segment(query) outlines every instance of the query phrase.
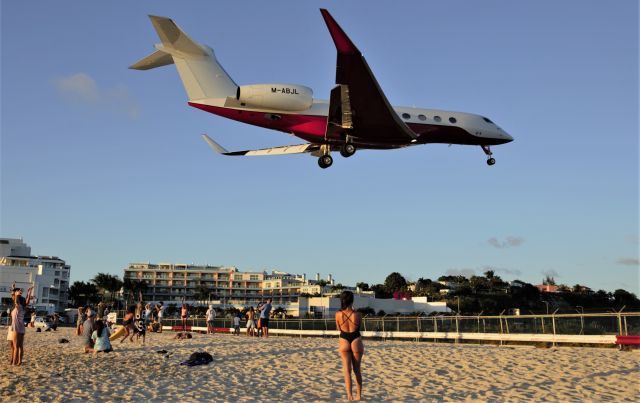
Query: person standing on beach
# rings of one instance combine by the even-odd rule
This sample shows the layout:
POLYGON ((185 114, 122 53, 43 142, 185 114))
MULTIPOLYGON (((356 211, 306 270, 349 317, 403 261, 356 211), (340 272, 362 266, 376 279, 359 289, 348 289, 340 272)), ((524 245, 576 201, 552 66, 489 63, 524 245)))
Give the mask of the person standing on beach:
POLYGON ((266 303, 262 308, 260 315, 260 319, 261 327, 263 333, 263 337, 268 338, 269 317, 272 307, 272 299, 268 298, 266 303))
POLYGON ((208 305, 210 306, 206 312, 207 328, 207 334, 214 334, 214 321, 216 317, 216 312, 212 305, 208 305))
POLYGON ((187 304, 183 302, 181 309, 181 318, 183 331, 186 331, 188 314, 188 306, 187 304))
POLYGON ((246 326, 247 332, 247 336, 254 336, 254 333, 256 333, 255 315, 255 311, 252 305, 247 312, 246 317, 247 315, 247 322, 246 326))
POLYGON ((84 315, 85 311, 85 307, 78 307, 77 312, 77 316, 76 335, 78 336, 82 335, 82 326, 84 322, 85 318, 84 315))
POLYGON ((31 300, 32 287, 29 287, 26 300, 22 295, 22 289, 16 288, 14 282, 12 289, 12 297, 14 306, 10 314, 11 318, 11 322, 8 339, 11 339, 12 343, 12 357, 10 363, 10 365, 20 366, 24 355, 24 338, 26 330, 24 323, 24 316, 27 304, 31 300))
POLYGON ((94 352, 93 348, 94 344, 92 339, 92 335, 94 330, 94 324, 93 313, 89 308, 85 312, 87 318, 84 322, 82 326, 82 337, 84 348, 84 353, 94 352))
POLYGON ((234 335, 239 336, 240 332, 240 313, 238 313, 233 317, 234 331, 234 335))
POLYGON ((151 304, 147 303, 145 306, 144 315, 144 321, 145 327, 148 327, 151 322, 151 304))
POLYGON ((158 329, 158 333, 162 333, 162 323, 164 308, 162 300, 161 302, 160 302, 156 305, 157 317, 158 329))
POLYGON ((348 400, 354 400, 352 393, 352 386, 351 373, 353 370, 356 380, 356 395, 355 400, 361 400, 362 392, 362 385, 361 364, 364 351, 364 346, 362 342, 360 331, 359 331, 362 319, 361 314, 353 309, 353 305, 354 297, 352 292, 348 291, 343 291, 340 296, 341 304, 341 308, 336 314, 336 328, 340 331, 339 340, 339 352, 341 357, 346 391, 348 400))

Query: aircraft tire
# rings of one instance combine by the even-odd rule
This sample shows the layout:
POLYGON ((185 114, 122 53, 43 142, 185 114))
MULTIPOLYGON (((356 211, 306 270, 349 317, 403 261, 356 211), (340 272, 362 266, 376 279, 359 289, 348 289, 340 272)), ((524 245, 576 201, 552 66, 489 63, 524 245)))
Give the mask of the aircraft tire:
POLYGON ((320 168, 325 169, 331 166, 333 162, 333 159, 329 154, 319 157, 318 162, 318 166, 319 164, 320 168))
POLYGON ((490 166, 494 165, 495 163, 496 162, 494 158, 490 158, 487 160, 487 164, 490 166))
POLYGON ((355 146, 352 144, 347 143, 342 146, 340 150, 340 154, 344 157, 347 158, 355 154, 356 150, 355 146))

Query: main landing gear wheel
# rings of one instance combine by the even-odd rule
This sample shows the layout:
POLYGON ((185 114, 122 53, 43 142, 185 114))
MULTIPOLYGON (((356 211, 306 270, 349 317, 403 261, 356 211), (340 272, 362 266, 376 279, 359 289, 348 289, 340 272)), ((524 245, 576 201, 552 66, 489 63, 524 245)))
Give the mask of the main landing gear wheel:
POLYGON ((485 154, 489 157, 487 160, 487 165, 491 166, 495 164, 496 161, 495 160, 492 156, 492 152, 490 148, 490 146, 486 146, 482 145, 481 147, 485 154))
POLYGON ((318 166, 319 164, 320 168, 325 169, 331 166, 333 162, 333 158, 328 154, 320 157, 319 157, 318 161, 318 166))
POLYGON ((342 146, 340 150, 340 154, 344 157, 347 158, 355 154, 356 150, 355 146, 353 144, 347 143, 342 146))

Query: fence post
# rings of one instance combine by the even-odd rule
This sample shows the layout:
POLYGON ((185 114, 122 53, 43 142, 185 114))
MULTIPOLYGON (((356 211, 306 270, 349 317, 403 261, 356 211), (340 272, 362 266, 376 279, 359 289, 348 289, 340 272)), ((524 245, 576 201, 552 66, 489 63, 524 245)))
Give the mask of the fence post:
POLYGON ((502 319, 502 314, 504 313, 504 309, 499 315, 500 331, 501 336, 500 339, 500 345, 504 344, 503 343, 503 341, 502 334, 504 333, 502 319))
POLYGON ((552 345, 553 345, 554 348, 556 345, 556 330, 555 319, 555 315, 558 310, 557 308, 552 314, 552 324, 553 334, 554 336, 552 345))
POLYGON ((457 344, 459 341, 460 336, 459 327, 459 312, 456 316, 455 320, 456 326, 456 336, 455 343, 457 344))
POLYGON ((436 334, 437 332, 437 316, 435 316, 433 317, 434 323, 434 342, 438 341, 437 340, 435 332, 436 334))
POLYGON ((400 332, 400 320, 399 316, 395 317, 397 318, 397 332, 400 332))

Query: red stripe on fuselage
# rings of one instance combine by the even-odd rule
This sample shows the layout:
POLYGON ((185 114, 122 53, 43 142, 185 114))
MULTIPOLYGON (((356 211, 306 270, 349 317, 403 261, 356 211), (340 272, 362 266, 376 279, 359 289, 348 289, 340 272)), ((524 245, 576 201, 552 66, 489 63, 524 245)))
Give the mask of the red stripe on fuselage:
POLYGON ((212 106, 208 105, 189 102, 189 105, 202 110, 227 118, 249 124, 293 134, 303 138, 308 141, 313 142, 322 142, 324 138, 327 121, 327 116, 319 116, 295 114, 270 113, 242 110, 230 108, 212 106), (280 117, 274 120, 274 116, 280 117))

